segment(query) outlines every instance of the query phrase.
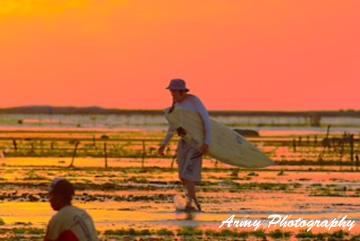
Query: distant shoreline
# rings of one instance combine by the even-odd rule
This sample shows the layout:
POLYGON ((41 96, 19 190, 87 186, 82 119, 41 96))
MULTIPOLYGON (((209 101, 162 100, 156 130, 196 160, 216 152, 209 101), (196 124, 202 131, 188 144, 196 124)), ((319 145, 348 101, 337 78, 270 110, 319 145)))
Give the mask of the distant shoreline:
MULTIPOLYGON (((0 114, 46 114, 53 115, 51 114, 68 115, 132 115, 136 114, 147 115, 162 115, 164 112, 164 110, 143 110, 139 109, 137 110, 119 109, 95 107, 64 107, 42 106, 22 106, 20 107, 4 108, 0 108, 0 114)), ((232 115, 243 116, 305 116, 312 117, 316 116, 323 117, 360 117, 360 110, 339 110, 337 111, 209 111, 210 115, 215 116, 228 116, 232 115)))

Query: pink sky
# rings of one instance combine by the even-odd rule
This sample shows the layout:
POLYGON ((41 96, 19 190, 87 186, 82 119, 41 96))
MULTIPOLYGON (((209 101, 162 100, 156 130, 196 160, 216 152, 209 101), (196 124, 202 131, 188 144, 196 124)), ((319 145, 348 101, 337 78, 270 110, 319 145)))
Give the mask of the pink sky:
POLYGON ((315 1, 293 0, 256 0, 198 1, 138 0, 134 1, 96 0, 1 0, 0 5, 0 68, 1 98, 0 107, 9 107, 29 105, 80 106, 100 106, 106 108, 137 109, 163 109, 171 103, 170 94, 164 89, 172 78, 185 78, 192 93, 200 97, 209 110, 320 110, 359 109, 360 61, 360 0, 319 0, 315 1))

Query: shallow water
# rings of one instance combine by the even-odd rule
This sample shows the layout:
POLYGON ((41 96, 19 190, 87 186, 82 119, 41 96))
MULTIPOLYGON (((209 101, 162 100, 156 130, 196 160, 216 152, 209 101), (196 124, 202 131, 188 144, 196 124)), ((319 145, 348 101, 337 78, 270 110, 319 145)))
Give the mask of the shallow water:
MULTIPOLYGON (((107 158, 108 169, 103 158, 85 156, 75 157, 74 167, 68 168, 72 160, 71 155, 67 157, 27 157, 9 157, 12 150, 12 138, 20 138, 19 145, 24 149, 30 144, 24 139, 42 137, 51 139, 65 138, 59 145, 73 150, 73 140, 84 138, 91 143, 94 136, 99 143, 98 153, 102 151, 101 135, 106 134, 112 139, 130 138, 137 141, 125 144, 141 153, 141 138, 154 138, 147 148, 156 148, 165 134, 166 126, 158 119, 135 119, 130 118, 116 126, 106 126, 100 123, 109 121, 109 119, 75 119, 69 119, 66 115, 59 126, 59 120, 42 117, 35 121, 28 120, 20 128, 16 122, 2 128, 0 137, 6 137, 0 150, 5 150, 0 158, 0 238, 9 237, 14 240, 42 240, 42 235, 32 234, 21 239, 12 228, 38 228, 44 231, 51 216, 55 214, 47 201, 47 186, 56 177, 67 177, 77 188, 74 205, 84 208, 91 214, 103 240, 134 240, 138 235, 109 234, 105 232, 122 229, 149 230, 153 233, 164 228, 174 232, 177 240, 192 240, 179 235, 182 230, 188 231, 188 227, 203 230, 211 230, 219 233, 223 230, 254 231, 254 227, 242 228, 227 227, 219 229, 220 224, 234 214, 238 219, 247 218, 253 220, 265 220, 271 215, 276 214, 284 216, 291 215, 291 219, 302 218, 308 220, 318 219, 329 220, 347 215, 347 219, 355 220, 358 224, 349 231, 352 236, 360 233, 360 188, 358 167, 347 165, 336 165, 340 156, 331 149, 325 156, 323 165, 319 165, 318 156, 324 149, 320 144, 315 147, 306 144, 298 146, 295 152, 291 143, 297 135, 321 133, 323 138, 326 128, 299 128, 259 127, 262 138, 248 138, 274 160, 281 164, 262 169, 252 170, 234 167, 217 162, 211 158, 205 157, 203 165, 202 183, 198 188, 198 196, 203 208, 203 213, 181 213, 175 211, 174 197, 184 192, 179 181, 175 163, 170 156, 163 158, 153 156, 142 159, 140 154, 138 158, 107 158), (147 126, 142 126, 142 121, 155 122, 147 126), (303 160, 310 160, 311 165, 301 165, 303 160), (74 126, 80 121, 85 121, 81 127, 74 126), (296 165, 286 165, 290 161, 296 162, 296 165), (149 128, 158 130, 148 132, 149 128)), ((269 235, 276 230, 292 232, 291 240, 296 240, 295 236, 306 228, 282 227, 278 226, 262 229, 269 235)), ((332 233, 340 228, 325 229, 313 227, 312 233, 332 233)), ((232 236, 226 237, 209 236, 208 240, 234 240, 232 236)), ((49 148, 50 144, 45 142, 40 144, 49 148)), ((170 155, 175 149, 175 144, 171 146, 170 155)), ((347 129, 339 128, 339 134, 347 129)), ((206 240, 205 234, 198 240, 206 240)), ((230 118, 226 121, 239 121, 230 118)))
MULTIPOLYGON (((18 223, 29 223, 26 227, 45 229, 47 222, 54 213, 47 201, 46 187, 54 177, 60 176, 69 178, 78 189, 74 201, 74 205, 84 208, 91 214, 101 235, 105 237, 104 231, 133 228, 137 230, 159 230, 163 228, 176 232, 180 229, 189 227, 220 232, 219 226, 233 214, 240 219, 246 217, 251 220, 268 219, 269 215, 277 214, 282 216, 291 215, 291 219, 302 218, 308 220, 318 219, 329 220, 347 215, 347 218, 360 223, 360 213, 358 172, 334 170, 332 166, 317 167, 289 166, 278 166, 257 170, 240 170, 237 175, 231 174, 235 169, 225 165, 214 168, 214 163, 209 160, 205 161, 202 185, 198 187, 198 194, 204 212, 191 214, 176 212, 173 200, 174 196, 183 192, 182 187, 178 180, 176 170, 170 169, 167 160, 150 160, 151 167, 141 168, 137 160, 131 159, 110 159, 111 168, 104 169, 101 164, 102 160, 95 158, 79 158, 76 163, 76 168, 68 168, 59 158, 7 158, 1 160, 0 185, 2 198, 0 202, 0 217, 6 223, 2 226, 7 229, 22 226, 18 223)), ((289 231, 296 234, 305 228, 272 226, 263 230, 268 233, 280 228, 282 232, 289 231)), ((313 227, 312 233, 330 232, 325 228, 313 227)), ((254 227, 244 228, 224 228, 239 231, 254 231, 254 227)), ((353 235, 360 234, 360 224, 349 231, 353 235)), ((332 227, 331 232, 338 230, 332 227)))

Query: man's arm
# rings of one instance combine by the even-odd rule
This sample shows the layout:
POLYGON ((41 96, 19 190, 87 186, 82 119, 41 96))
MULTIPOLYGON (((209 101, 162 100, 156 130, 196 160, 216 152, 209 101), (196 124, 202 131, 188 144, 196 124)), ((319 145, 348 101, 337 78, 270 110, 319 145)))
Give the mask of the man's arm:
POLYGON ((169 126, 166 137, 165 138, 163 141, 163 142, 160 147, 159 146, 158 152, 160 155, 164 155, 164 152, 165 148, 171 140, 175 133, 176 132, 174 128, 170 125, 169 126))
POLYGON ((197 102, 196 107, 197 111, 200 115, 204 126, 204 132, 205 137, 204 138, 204 142, 200 149, 200 153, 203 154, 207 153, 212 140, 212 134, 211 121, 207 110, 201 100, 197 98, 198 101, 197 102))

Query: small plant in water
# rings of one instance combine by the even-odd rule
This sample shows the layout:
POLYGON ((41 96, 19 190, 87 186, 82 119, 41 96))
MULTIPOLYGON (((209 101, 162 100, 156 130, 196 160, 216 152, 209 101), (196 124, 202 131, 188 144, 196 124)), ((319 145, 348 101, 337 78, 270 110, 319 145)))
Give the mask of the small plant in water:
POLYGON ((249 176, 258 176, 260 175, 254 172, 252 172, 247 175, 249 176))
POLYGON ((185 227, 179 230, 178 231, 178 235, 183 236, 201 236, 203 232, 200 230, 195 228, 189 227, 185 227))
POLYGON ((156 232, 157 235, 162 236, 173 236, 174 234, 173 232, 167 229, 164 228, 159 230, 156 232))
POLYGON ((281 176, 285 176, 285 174, 284 170, 282 170, 276 175, 281 176))
POLYGON ((269 234, 270 237, 276 239, 280 239, 282 240, 287 239, 291 237, 291 232, 282 232, 282 231, 278 229, 274 231, 269 234))

